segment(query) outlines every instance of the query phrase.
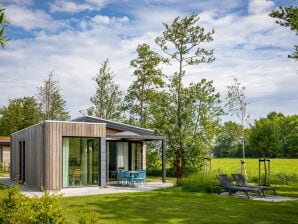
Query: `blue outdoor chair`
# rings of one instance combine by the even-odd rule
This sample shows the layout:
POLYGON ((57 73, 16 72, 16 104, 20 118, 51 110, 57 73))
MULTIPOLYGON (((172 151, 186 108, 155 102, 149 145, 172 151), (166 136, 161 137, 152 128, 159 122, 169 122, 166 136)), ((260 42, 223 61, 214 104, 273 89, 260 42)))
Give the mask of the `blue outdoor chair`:
POLYGON ((123 170, 125 169, 118 169, 117 172, 117 181, 118 185, 122 184, 123 179, 123 175, 125 171, 123 170))
POLYGON ((128 184, 132 183, 132 178, 130 173, 128 172, 130 171, 123 171, 122 175, 124 176, 122 176, 123 180, 127 183, 126 184, 130 185, 128 184))
POLYGON ((133 181, 137 183, 137 188, 138 186, 139 183, 143 183, 144 186, 146 186, 146 172, 145 170, 141 170, 134 176, 133 181))

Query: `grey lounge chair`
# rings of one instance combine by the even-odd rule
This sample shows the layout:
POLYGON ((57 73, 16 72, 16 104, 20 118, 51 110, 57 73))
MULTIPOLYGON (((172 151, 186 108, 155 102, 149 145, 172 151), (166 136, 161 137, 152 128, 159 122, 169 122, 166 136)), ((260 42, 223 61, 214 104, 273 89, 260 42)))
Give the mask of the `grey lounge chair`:
POLYGON ((241 174, 232 174, 232 176, 236 182, 238 186, 253 187, 255 187, 261 190, 263 195, 264 195, 265 198, 264 190, 265 191, 266 190, 272 190, 275 196, 277 195, 274 187, 270 186, 261 186, 251 185, 246 181, 245 177, 241 174))
MULTIPOLYGON (((250 197, 248 193, 249 191, 258 192, 259 196, 262 197, 261 193, 259 188, 255 187, 251 187, 239 186, 234 185, 230 178, 226 175, 228 174, 217 174, 216 176, 220 182, 221 183, 221 187, 219 187, 225 190, 223 191, 229 192, 229 195, 233 195, 231 194, 238 192, 236 191, 241 191, 245 193, 248 199, 250 199, 250 197)), ((219 194, 219 191, 218 192, 219 194)))

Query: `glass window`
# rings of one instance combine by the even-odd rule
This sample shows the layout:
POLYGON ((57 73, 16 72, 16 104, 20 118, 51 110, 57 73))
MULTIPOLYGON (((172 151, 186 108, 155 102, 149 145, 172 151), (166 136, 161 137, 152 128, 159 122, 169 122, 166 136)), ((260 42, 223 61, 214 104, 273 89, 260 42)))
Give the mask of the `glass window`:
POLYGON ((142 157, 141 153, 142 149, 142 144, 140 143, 131 143, 131 151, 130 166, 131 170, 135 170, 142 169, 142 157))
POLYGON ((108 159, 106 160, 109 162, 109 166, 110 176, 112 176, 114 170, 115 171, 121 168, 127 170, 135 170, 142 169, 142 143, 136 142, 117 142, 109 141, 106 146, 108 159))
POLYGON ((99 138, 90 138, 68 137, 63 137, 63 187, 79 186, 86 185, 98 185, 99 177, 99 138))

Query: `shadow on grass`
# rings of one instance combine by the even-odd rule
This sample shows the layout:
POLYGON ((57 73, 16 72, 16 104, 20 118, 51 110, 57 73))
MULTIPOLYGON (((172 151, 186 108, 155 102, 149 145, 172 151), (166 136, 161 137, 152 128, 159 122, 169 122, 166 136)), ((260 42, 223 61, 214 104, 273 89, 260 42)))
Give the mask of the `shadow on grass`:
POLYGON ((182 192, 178 187, 177 188, 167 189, 149 192, 134 193, 126 194, 115 194, 67 198, 63 199, 66 204, 66 209, 68 213, 70 220, 74 220, 79 212, 90 214, 95 211, 100 217, 97 223, 185 223, 239 223, 239 220, 243 220, 247 223, 292 223, 298 219, 297 209, 298 201, 275 203, 257 201, 253 201, 241 198, 235 198, 203 193, 182 192))

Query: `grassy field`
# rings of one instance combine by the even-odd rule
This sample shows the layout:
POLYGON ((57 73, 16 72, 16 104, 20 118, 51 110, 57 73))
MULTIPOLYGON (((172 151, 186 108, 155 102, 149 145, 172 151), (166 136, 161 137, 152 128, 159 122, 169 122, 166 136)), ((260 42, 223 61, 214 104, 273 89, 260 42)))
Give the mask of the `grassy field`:
MULTIPOLYGON (((66 218, 65 224, 81 223, 114 224, 129 223, 129 224, 138 223, 164 223, 168 224, 201 223, 249 223, 268 224, 289 223, 298 224, 298 201, 274 202, 255 201, 242 198, 231 197, 214 194, 191 192, 185 192, 179 187, 175 187, 169 189, 147 192, 112 194, 75 197, 62 198, 61 202, 65 212, 66 218)), ((240 159, 214 159, 212 162, 212 177, 216 173, 225 173, 230 174, 234 172, 240 172, 240 159)), ((289 174, 294 173, 298 174, 298 160, 274 160, 271 160, 271 171, 272 175, 278 173, 289 174)), ((298 198, 298 183, 293 183, 290 185, 276 185, 278 195, 293 196, 298 198)), ((246 163, 249 177, 253 179, 258 173, 258 159, 248 159, 246 163)), ((0 188, 0 199, 6 190, 0 188)))
MULTIPOLYGON (((272 184, 293 185, 298 185, 298 159, 270 159, 270 175, 272 184)), ((229 158, 230 159, 212 159, 212 174, 221 173, 231 174, 232 173, 240 173, 241 169, 240 168, 240 160, 242 159, 237 158, 233 159, 229 158)), ((246 165, 249 182, 257 182, 259 175, 259 164, 258 159, 246 159, 246 165)), ((261 169, 261 173, 263 173, 264 169, 262 164, 261 169)))
MULTIPOLYGON (((298 173, 298 159, 270 159, 270 169, 272 173, 298 173)), ((212 170, 214 171, 218 171, 223 173, 227 173, 240 172, 240 158, 221 158, 219 159, 212 159, 212 170)), ((253 158, 255 159, 248 158, 250 159, 246 159, 246 165, 247 171, 249 176, 257 176, 258 174, 258 166, 259 164, 258 159, 253 158)))

